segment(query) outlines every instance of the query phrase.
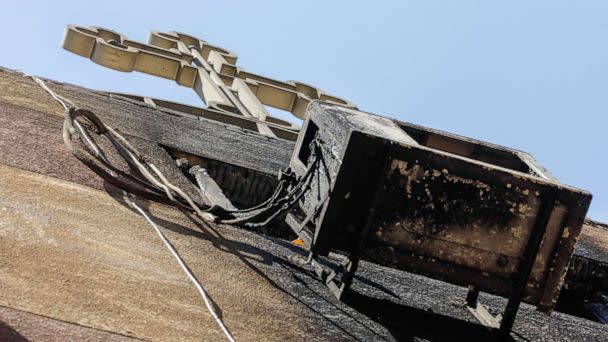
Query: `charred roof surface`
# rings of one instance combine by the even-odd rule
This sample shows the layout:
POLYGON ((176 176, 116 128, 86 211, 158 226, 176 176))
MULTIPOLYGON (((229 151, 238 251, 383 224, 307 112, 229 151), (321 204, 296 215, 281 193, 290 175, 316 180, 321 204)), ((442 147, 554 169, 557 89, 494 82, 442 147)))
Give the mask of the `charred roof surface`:
MULTIPOLYGON (((222 336, 193 288, 142 218, 125 205, 118 191, 99 178, 65 149, 61 136, 63 113, 60 107, 30 79, 14 71, 0 69, 0 259, 0 338, 16 340, 80 339, 99 340, 219 340, 222 336)), ((228 226, 203 223, 189 213, 163 205, 141 201, 167 233, 169 238, 207 288, 237 340, 455 340, 487 338, 487 332, 463 306, 467 289, 363 261, 353 284, 353 292, 342 302, 337 301, 308 270, 292 264, 288 256, 305 252, 287 241, 228 226)), ((293 142, 266 137, 233 126, 191 116, 76 86, 49 81, 49 86, 81 107, 91 110, 123 133, 179 185, 196 195, 196 189, 175 167, 173 151, 214 161, 220 160, 234 168, 242 168, 270 177, 289 163, 293 142)), ((511 337, 516 340, 606 340, 608 327, 595 322, 558 312, 551 316, 535 311, 534 306, 522 305, 511 337)), ((606 250, 608 232, 605 226, 589 222, 584 228, 576 252, 588 257, 608 262, 606 250)), ((504 306, 504 299, 483 294, 480 301, 492 307, 504 306)))

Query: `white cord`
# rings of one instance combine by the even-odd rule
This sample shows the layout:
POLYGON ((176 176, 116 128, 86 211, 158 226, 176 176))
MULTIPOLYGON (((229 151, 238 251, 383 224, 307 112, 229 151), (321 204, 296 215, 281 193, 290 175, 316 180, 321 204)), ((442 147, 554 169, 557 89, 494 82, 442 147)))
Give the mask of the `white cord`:
MULTIPOLYGON (((143 209, 134 202, 132 195, 123 190, 123 193, 127 199, 129 204, 143 216, 153 228, 166 247, 177 261, 184 272, 195 286, 202 297, 209 312, 220 327, 223 333, 230 342, 235 342, 233 335, 219 316, 214 306, 212 305, 210 297, 200 282, 195 276, 181 257, 173 245, 169 242, 160 229, 143 209)), ((38 77, 23 73, 25 77, 31 78, 44 90, 58 102, 59 102, 67 114, 69 112, 70 107, 75 107, 74 103, 67 99, 59 95, 52 90, 38 77), (69 108, 67 104, 71 105, 69 108)), ((95 145, 78 121, 74 120, 75 125, 81 133, 87 143, 93 148, 95 152, 99 154, 99 152, 95 145)), ((116 174, 110 169, 111 174, 116 177, 116 174)))
POLYGON ((221 329, 224 334, 229 341, 234 342, 235 340, 233 336, 217 313, 205 289, 188 267, 185 262, 178 253, 172 244, 168 241, 159 228, 150 218, 144 210, 135 203, 130 194, 123 191, 127 198, 130 205, 138 211, 149 223, 154 229, 159 237, 178 262, 183 270, 190 279, 191 281, 196 287, 198 291, 203 298, 206 306, 208 310, 221 329))
POLYGON ((70 104, 70 106, 74 107, 74 104, 69 100, 59 95, 49 88, 48 87, 41 79, 35 76, 27 74, 28 73, 23 72, 24 76, 30 78, 36 82, 40 87, 52 96, 55 100, 61 104, 64 109, 66 113, 69 112, 69 108, 66 104, 66 103, 70 104))

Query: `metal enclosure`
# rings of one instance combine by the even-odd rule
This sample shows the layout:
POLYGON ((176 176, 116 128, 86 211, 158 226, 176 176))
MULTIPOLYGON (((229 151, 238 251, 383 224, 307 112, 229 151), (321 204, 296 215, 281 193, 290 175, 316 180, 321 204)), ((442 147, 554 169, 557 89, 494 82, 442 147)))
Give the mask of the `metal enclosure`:
POLYGON ((313 190, 288 217, 288 222, 310 249, 312 258, 333 251, 347 256, 348 263, 341 265, 343 276, 327 280, 338 296, 349 286, 358 261, 362 258, 393 267, 510 298, 511 307, 522 300, 535 305, 542 311, 552 311, 556 301, 591 198, 589 193, 559 183, 529 155, 525 153, 321 102, 314 102, 309 106, 308 114, 291 160, 291 167, 299 176, 305 173, 314 140, 321 141, 321 152, 325 168, 312 183, 313 190))

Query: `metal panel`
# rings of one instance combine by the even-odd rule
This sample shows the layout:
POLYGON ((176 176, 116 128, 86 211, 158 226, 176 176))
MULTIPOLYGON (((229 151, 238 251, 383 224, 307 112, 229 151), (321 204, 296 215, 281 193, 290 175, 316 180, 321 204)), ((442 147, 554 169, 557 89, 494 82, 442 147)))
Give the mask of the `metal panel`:
MULTIPOLYGON (((460 285, 473 285, 475 289, 511 298, 507 308, 513 318, 521 299, 536 305, 543 311, 551 311, 554 306, 591 198, 589 193, 559 183, 540 165, 525 153, 392 120, 329 104, 313 103, 308 110, 308 116, 291 159, 291 166, 299 175, 305 171, 313 139, 322 141, 322 155, 326 169, 300 205, 301 213, 293 212, 291 224, 308 244, 313 256, 335 251, 346 255, 354 266, 346 273, 354 273, 359 257, 460 285), (317 215, 311 218, 307 231, 297 219, 310 216, 319 205, 324 193, 331 194, 317 215)), ((348 287, 349 275, 346 280, 339 292, 348 287)))

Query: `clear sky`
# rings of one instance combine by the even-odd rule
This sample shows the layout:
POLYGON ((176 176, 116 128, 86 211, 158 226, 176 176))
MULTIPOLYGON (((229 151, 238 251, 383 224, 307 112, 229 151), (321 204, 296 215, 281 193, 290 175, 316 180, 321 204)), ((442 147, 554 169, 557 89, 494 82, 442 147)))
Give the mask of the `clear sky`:
POLYGON ((608 222, 608 168, 605 133, 608 121, 608 1, 364 1, 140 1, 22 1, 4 1, 0 15, 0 29, 3 41, 0 50, 0 65, 59 80, 97 89, 128 92, 193 104, 201 104, 192 91, 165 80, 137 73, 122 73, 104 68, 61 49, 60 44, 65 25, 100 26, 115 30, 145 43, 149 29, 186 32, 239 54, 238 64, 246 70, 282 80, 296 80, 315 85, 330 93, 350 100, 363 110, 523 150, 531 153, 562 182, 591 191, 594 195, 589 217, 608 222))

